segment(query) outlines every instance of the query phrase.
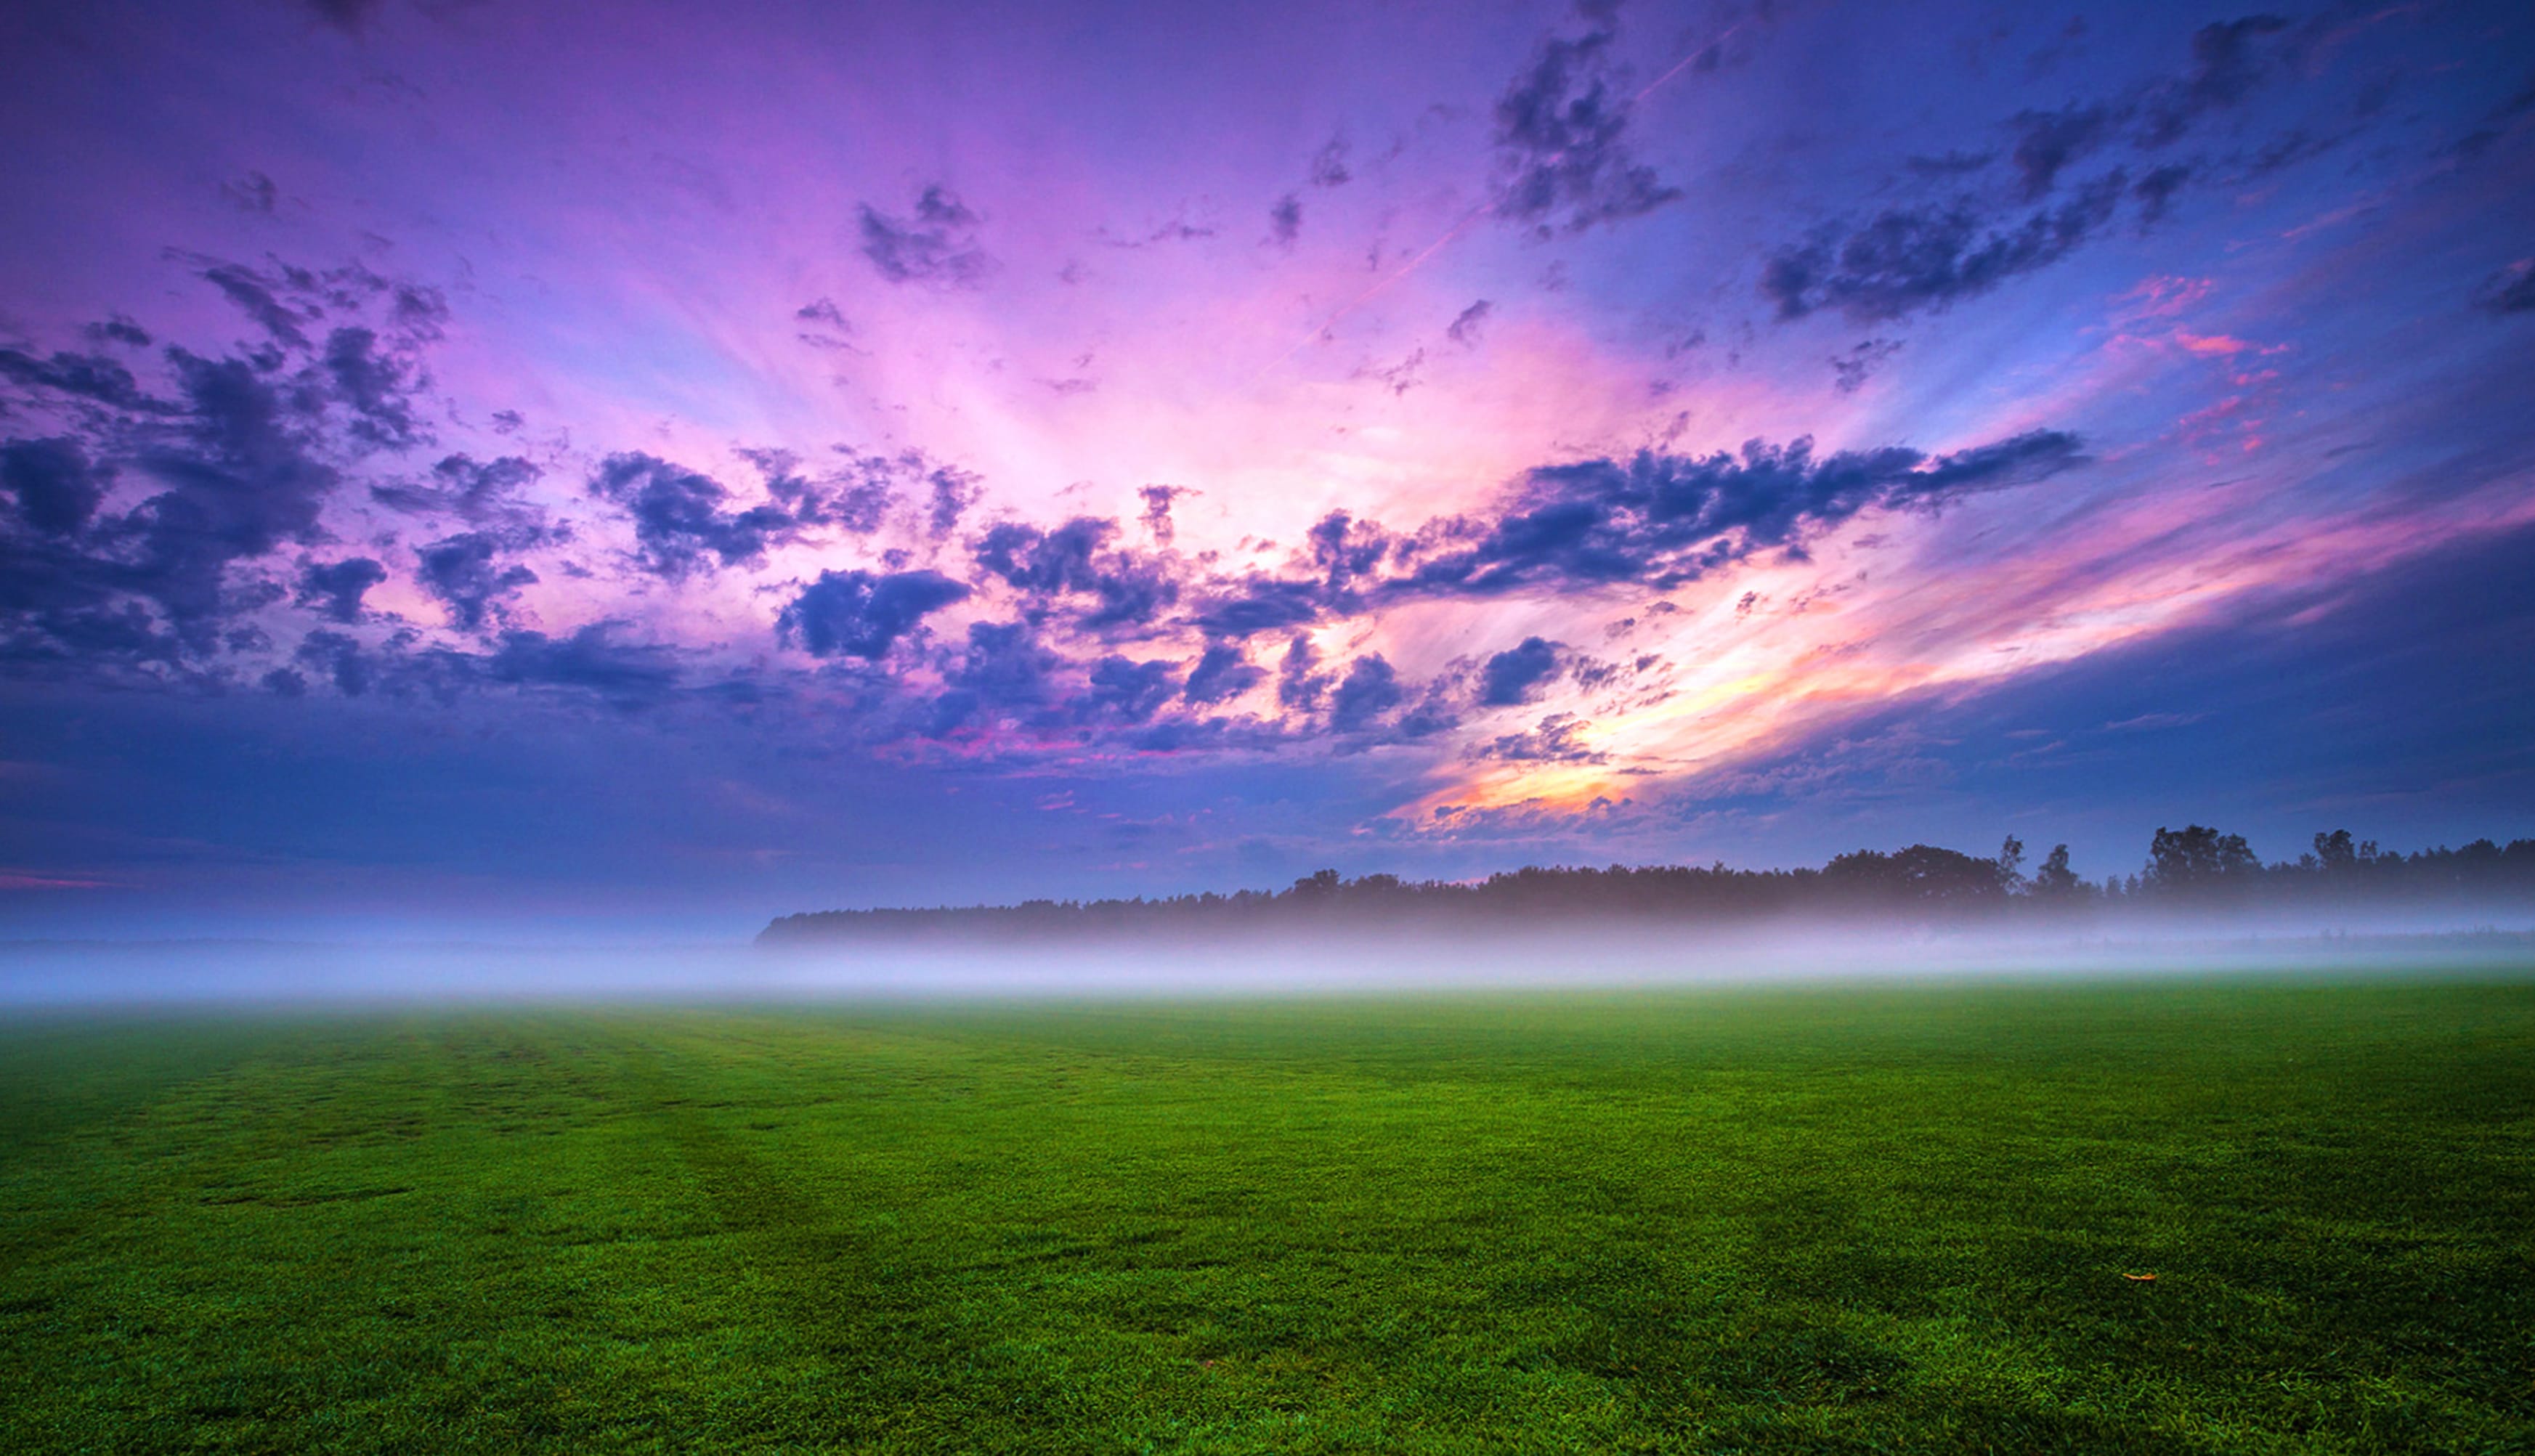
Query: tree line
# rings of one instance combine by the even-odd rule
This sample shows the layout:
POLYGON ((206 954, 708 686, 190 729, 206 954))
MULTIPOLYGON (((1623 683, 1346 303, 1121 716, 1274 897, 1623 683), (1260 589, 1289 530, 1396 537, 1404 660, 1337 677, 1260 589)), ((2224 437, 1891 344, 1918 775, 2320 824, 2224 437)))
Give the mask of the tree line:
POLYGON ((1109 931, 1529 921, 1552 919, 1733 919, 1795 915, 1946 918, 2126 909, 2199 910, 2307 905, 2320 910, 2535 903, 2535 838, 2397 852, 2340 830, 2319 832, 2296 859, 2263 863, 2242 835, 2196 824, 2156 830, 2139 871, 2092 880, 2073 872, 2067 844, 2056 845, 2027 873, 2026 845, 2012 835, 1989 858, 1923 843, 1890 852, 1864 849, 1837 856, 1819 868, 1761 870, 1689 866, 1529 867, 1473 880, 1408 880, 1386 873, 1347 879, 1326 868, 1281 889, 1087 900, 1034 899, 1017 905, 823 911, 779 917, 759 938, 768 942, 944 932, 1020 936, 1109 931))

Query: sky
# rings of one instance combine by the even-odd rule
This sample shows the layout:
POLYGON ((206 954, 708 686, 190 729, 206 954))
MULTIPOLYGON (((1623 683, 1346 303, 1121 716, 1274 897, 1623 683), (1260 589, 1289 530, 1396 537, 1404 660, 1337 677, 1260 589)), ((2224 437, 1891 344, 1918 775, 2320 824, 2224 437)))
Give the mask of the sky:
POLYGON ((0 935, 113 936, 627 928, 738 934, 790 910, 1276 886, 1320 867, 1452 879, 1535 863, 1806 864, 1857 847, 2069 843, 2081 874, 2133 873, 2157 825, 2215 821, 2282 859, 2333 826, 2403 847, 2535 834, 2535 18, 2515 3, 2298 7, 1730 4, 616 6, 515 0, 312 0, 145 5, 29 0, 0 22, 0 935))

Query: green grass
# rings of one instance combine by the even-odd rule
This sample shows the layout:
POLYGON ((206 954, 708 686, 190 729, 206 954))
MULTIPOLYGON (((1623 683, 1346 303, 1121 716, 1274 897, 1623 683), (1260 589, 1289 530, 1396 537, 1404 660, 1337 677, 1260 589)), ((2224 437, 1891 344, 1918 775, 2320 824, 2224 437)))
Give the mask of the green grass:
POLYGON ((2276 982, 1647 994, 1226 1004, 458 1010, 330 1017, 24 1021, 0 1036, 0 1440, 11 1450, 762 1449, 1198 1451, 2491 1451, 2535 1449, 2535 982, 2298 985, 2276 982))

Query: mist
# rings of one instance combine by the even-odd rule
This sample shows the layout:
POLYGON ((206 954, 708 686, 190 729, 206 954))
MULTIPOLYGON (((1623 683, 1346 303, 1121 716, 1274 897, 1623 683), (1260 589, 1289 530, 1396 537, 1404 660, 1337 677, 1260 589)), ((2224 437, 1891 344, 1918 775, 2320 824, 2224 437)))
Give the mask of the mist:
POLYGON ((82 1007, 130 1010, 465 1003, 908 1000, 1198 999, 1939 982, 1970 979, 2020 981, 2250 974, 2332 979, 2496 971, 2535 962, 2535 911, 2494 904, 2461 914, 2382 914, 2319 924, 2278 915, 2133 915, 2050 924, 1787 923, 1347 927, 1200 937, 1171 931, 1031 938, 965 934, 880 936, 844 942, 773 943, 658 939, 583 944, 344 938, 297 940, 28 940, 0 942, 0 1013, 82 1007))

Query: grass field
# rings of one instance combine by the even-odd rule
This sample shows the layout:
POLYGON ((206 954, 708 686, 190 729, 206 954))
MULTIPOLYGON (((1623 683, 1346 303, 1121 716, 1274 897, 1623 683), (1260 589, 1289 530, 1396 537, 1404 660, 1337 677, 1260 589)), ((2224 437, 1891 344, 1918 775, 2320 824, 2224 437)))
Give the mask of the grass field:
POLYGON ((143 1020, 19 1019, 0 1047, 0 1426, 9 1450, 849 1448, 883 1450, 2481 1451, 2535 1450, 2535 981, 1760 991, 1302 1002, 482 1010, 143 1020))

